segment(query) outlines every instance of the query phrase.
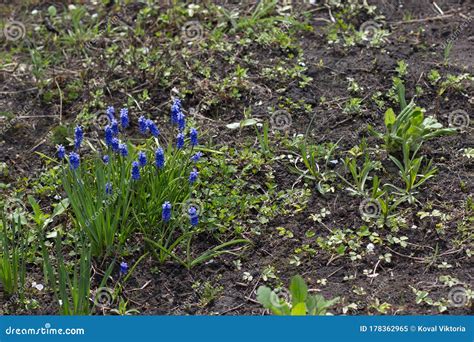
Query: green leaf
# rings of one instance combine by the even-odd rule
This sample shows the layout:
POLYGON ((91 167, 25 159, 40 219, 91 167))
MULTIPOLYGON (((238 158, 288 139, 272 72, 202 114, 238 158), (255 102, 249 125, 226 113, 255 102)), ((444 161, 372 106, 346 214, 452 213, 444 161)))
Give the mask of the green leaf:
POLYGON ((259 122, 255 119, 251 118, 249 119, 245 119, 239 122, 236 122, 226 125, 227 128, 232 129, 236 129, 257 124, 259 122))
POLYGON ((271 296, 272 290, 269 288, 265 286, 260 286, 257 291, 257 301, 265 307, 265 308, 270 309, 272 306, 271 300, 271 296))
POLYGON ((301 302, 295 305, 294 305, 291 311, 291 315, 294 316, 305 316, 306 314, 306 304, 303 302, 301 302))
POLYGON ((60 203, 56 205, 53 212, 52 217, 55 217, 60 215, 64 213, 69 206, 69 200, 68 198, 64 198, 60 203))
POLYGON ((309 315, 315 315, 316 309, 316 298, 313 296, 309 295, 307 298, 306 303, 307 310, 309 315))
POLYGON ((392 108, 390 108, 385 112, 385 116, 384 120, 385 122, 385 126, 388 128, 392 126, 395 122, 396 120, 396 116, 392 108))
POLYGON ((55 6, 52 5, 48 7, 48 12, 49 16, 53 17, 56 16, 57 12, 57 10, 55 6))
POLYGON ((49 239, 53 239, 57 237, 58 236, 58 232, 57 231, 53 231, 48 233, 47 232, 46 238, 49 239))
POLYGON ((298 275, 297 275, 293 277, 292 277, 290 285, 290 290, 292 297, 292 301, 294 306, 298 304, 299 303, 304 303, 306 300, 308 289, 306 284, 302 277, 298 275))

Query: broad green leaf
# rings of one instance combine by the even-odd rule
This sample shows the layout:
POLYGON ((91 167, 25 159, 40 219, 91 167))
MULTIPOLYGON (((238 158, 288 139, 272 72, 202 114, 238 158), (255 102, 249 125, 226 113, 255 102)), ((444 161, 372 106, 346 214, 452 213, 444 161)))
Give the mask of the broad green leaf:
POLYGON ((291 315, 294 316, 305 316, 306 314, 306 304, 303 302, 297 303, 299 304, 294 305, 291 311, 291 315))
POLYGON ((57 12, 57 10, 55 6, 52 5, 48 7, 48 12, 49 16, 54 17, 56 16, 57 12))
POLYGON ((385 126, 388 128, 392 126, 395 122, 396 120, 396 116, 392 108, 390 108, 385 112, 385 116, 384 120, 385 122, 385 126))
POLYGON ((292 297, 292 302, 294 306, 299 303, 305 302, 307 297, 308 289, 306 284, 302 277, 298 275, 292 277, 290 285, 290 290, 292 297))
POLYGON ((309 315, 315 315, 316 307, 316 300, 314 296, 310 295, 307 297, 306 304, 307 310, 309 315))
POLYGON ((272 290, 269 288, 265 286, 260 286, 257 291, 257 299, 264 307, 268 309, 272 307, 271 298, 272 290))
POLYGON ((64 213, 69 206, 69 200, 70 199, 66 198, 61 201, 61 202, 57 204, 53 212, 52 217, 55 217, 60 215, 64 213))
POLYGON ((255 119, 251 118, 249 119, 245 119, 239 122, 236 122, 226 125, 227 128, 232 129, 236 129, 257 124, 258 121, 255 119))
POLYGON ((58 232, 57 231, 53 231, 48 233, 47 232, 46 238, 48 239, 52 239, 57 237, 58 236, 58 232))
POLYGON ((433 117, 430 116, 425 118, 422 125, 423 125, 425 129, 430 129, 428 130, 436 129, 440 129, 443 127, 441 123, 440 123, 433 117))

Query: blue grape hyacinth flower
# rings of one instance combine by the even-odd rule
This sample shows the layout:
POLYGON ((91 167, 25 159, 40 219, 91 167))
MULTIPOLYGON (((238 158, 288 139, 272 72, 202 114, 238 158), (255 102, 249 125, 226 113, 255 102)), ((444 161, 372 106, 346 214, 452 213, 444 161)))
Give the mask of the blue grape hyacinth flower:
POLYGON ((102 158, 103 162, 106 164, 108 164, 110 159, 109 155, 104 155, 102 158))
POLYGON ((76 126, 75 131, 75 137, 74 141, 75 149, 78 150, 81 146, 83 139, 83 131, 81 127, 80 126, 76 126))
POLYGON ((182 110, 181 100, 179 99, 174 99, 173 103, 171 107, 171 120, 172 124, 177 124, 178 122, 178 115, 182 110))
POLYGON ((140 178, 140 174, 139 163, 137 161, 133 161, 135 162, 132 162, 132 170, 131 172, 133 181, 134 180, 139 180, 140 178))
POLYGON ((120 112, 120 119, 122 128, 124 129, 128 128, 129 124, 128 108, 122 108, 120 112))
POLYGON ((198 132, 195 128, 191 128, 189 133, 191 146, 195 146, 198 145, 198 132))
POLYGON ((185 115, 181 112, 179 112, 177 116, 178 129, 183 132, 186 126, 186 122, 185 115))
POLYGON ((199 151, 196 153, 190 158, 192 162, 197 163, 203 155, 204 154, 200 151, 199 151))
POLYGON ((162 218, 164 222, 169 222, 169 221, 171 218, 171 203, 167 201, 162 205, 162 218))
POLYGON ((127 263, 125 262, 121 262, 120 265, 120 273, 121 275, 125 275, 127 272, 129 267, 127 263))
POLYGON ((140 116, 138 120, 139 129, 140 133, 144 134, 146 133, 148 128, 147 124, 147 120, 144 116, 140 116))
POLYGON ((109 108, 108 106, 106 110, 106 114, 108 117, 109 121, 112 121, 115 117, 115 110, 113 106, 109 106, 109 108))
POLYGON ((112 195, 113 190, 112 185, 112 183, 108 182, 107 182, 105 186, 105 193, 108 195, 112 195))
POLYGON ((189 179, 188 179, 190 184, 194 184, 196 181, 198 177, 198 172, 195 168, 190 174, 189 179))
POLYGON ((184 135, 183 133, 179 133, 177 136, 177 138, 176 145, 178 149, 182 149, 184 146, 184 135))
POLYGON ((188 210, 189 218, 190 218, 190 222, 192 226, 197 226, 199 222, 199 218, 197 209, 195 207, 191 206, 188 210))
POLYGON ((180 99, 178 98, 174 98, 173 103, 173 105, 180 109, 182 108, 182 103, 180 99))
POLYGON ((69 155, 69 161, 71 170, 75 170, 79 167, 80 163, 80 157, 77 153, 73 152, 72 151, 69 155))
POLYGON ((105 128, 105 142, 107 146, 111 146, 112 145, 112 141, 114 137, 114 135, 112 129, 110 125, 107 125, 105 128))
POLYGON ((118 121, 114 119, 111 121, 111 125, 110 125, 114 136, 117 136, 119 133, 119 128, 118 121))
POLYGON ((57 148, 57 154, 59 159, 64 159, 65 157, 66 152, 64 146, 62 145, 58 145, 57 148))
POLYGON ((146 122, 147 127, 152 135, 152 136, 157 137, 159 136, 160 132, 156 125, 155 124, 151 119, 147 119, 146 122))
POLYGON ((147 160, 146 153, 142 152, 139 152, 138 156, 138 160, 141 167, 143 167, 147 164, 147 160))
POLYGON ((158 169, 162 169, 164 167, 165 161, 164 151, 163 148, 160 147, 156 150, 155 155, 155 164, 158 169))
POLYGON ((111 146, 113 151, 118 152, 119 150, 120 143, 118 139, 119 138, 114 137, 113 139, 112 137, 111 146))
POLYGON ((118 148, 121 155, 124 157, 128 156, 128 149, 126 144, 124 143, 120 143, 118 148))

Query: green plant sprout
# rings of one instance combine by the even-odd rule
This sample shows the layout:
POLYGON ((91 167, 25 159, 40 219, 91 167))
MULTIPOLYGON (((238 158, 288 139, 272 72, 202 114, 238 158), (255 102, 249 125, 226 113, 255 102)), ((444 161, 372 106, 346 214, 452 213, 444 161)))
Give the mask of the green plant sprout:
POLYGON ((327 300, 320 294, 312 295, 308 294, 308 289, 306 284, 302 277, 298 275, 292 277, 289 289, 289 293, 291 294, 291 301, 289 302, 284 298, 280 298, 277 293, 265 286, 260 286, 257 291, 257 299, 266 309, 270 309, 275 315, 289 315, 294 316, 317 315, 328 315, 328 309, 339 302, 339 297, 327 300))

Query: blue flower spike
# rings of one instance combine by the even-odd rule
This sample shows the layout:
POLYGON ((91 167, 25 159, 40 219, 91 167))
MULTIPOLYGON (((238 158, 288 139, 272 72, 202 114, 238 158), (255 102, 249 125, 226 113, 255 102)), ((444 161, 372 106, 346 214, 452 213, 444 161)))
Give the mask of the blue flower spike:
POLYGON ((108 108, 107 106, 106 113, 107 116, 110 122, 111 121, 115 118, 115 110, 113 106, 109 106, 108 108))
POLYGON ((147 127, 149 130, 152 136, 156 137, 157 138, 159 136, 160 132, 156 125, 155 124, 151 119, 147 119, 146 122, 147 127))
POLYGON ((75 149, 78 150, 81 146, 83 139, 83 131, 81 127, 80 126, 76 126, 74 133, 75 137, 74 140, 75 149))
POLYGON ((113 191, 113 188, 111 183, 109 182, 107 182, 105 186, 105 193, 108 195, 112 195, 113 191))
POLYGON ((156 150, 155 155, 155 164, 158 169, 162 169, 164 167, 165 161, 164 151, 163 148, 160 147, 156 150))
POLYGON ((193 147, 198 145, 198 132, 195 128, 191 128, 189 133, 191 145, 193 147))
POLYGON ((69 161, 71 170, 76 170, 80 165, 80 156, 75 152, 71 152, 69 155, 69 161))
POLYGON ((119 125, 117 120, 113 119, 111 122, 111 125, 110 125, 114 136, 117 136, 119 133, 119 125))
POLYGON ((198 177, 198 172, 195 168, 193 171, 191 171, 189 178, 189 182, 191 185, 195 183, 198 177))
POLYGON ((140 167, 144 167, 147 163, 147 159, 146 154, 145 152, 139 152, 138 157, 138 159, 140 167))
POLYGON ((133 161, 135 162, 132 162, 132 168, 131 172, 132 176, 132 179, 136 181, 140 179, 140 172, 139 163, 137 161, 133 161))
POLYGON ((182 149, 184 146, 184 135, 183 133, 179 133, 177 136, 176 146, 178 149, 182 149))
POLYGON ((186 125, 185 115, 181 112, 179 112, 177 116, 178 129, 182 132, 185 129, 186 125))
POLYGON ((122 108, 120 112, 120 119, 122 128, 125 129, 129 127, 129 122, 128 109, 126 108, 122 108))
POLYGON ((193 227, 197 226, 199 222, 199 217, 197 209, 195 207, 191 206, 188 210, 189 218, 190 218, 190 222, 193 227))
POLYGON ((139 129, 140 133, 144 134, 146 133, 148 128, 147 124, 147 120, 144 116, 140 116, 138 120, 139 129))
POLYGON ((66 152, 64 146, 62 145, 58 145, 57 148, 57 154, 59 159, 64 159, 65 157, 66 152))
POLYGON ((197 163, 203 155, 204 154, 200 151, 199 151, 196 153, 190 158, 192 162, 197 163))
POLYGON ((182 107, 180 99, 176 99, 178 98, 174 99, 171 109, 171 123, 174 124, 178 124, 178 116, 181 111, 182 111, 182 107))
POLYGON ((121 275, 125 275, 128 271, 129 266, 128 265, 126 262, 121 262, 120 265, 120 273, 121 275))
POLYGON ((126 144, 124 143, 120 143, 118 148, 121 155, 124 157, 128 156, 128 149, 126 144))
POLYGON ((118 152, 119 150, 120 144, 120 140, 119 142, 118 138, 114 137, 113 139, 112 137, 111 145, 112 149, 114 152, 118 152))
POLYGON ((114 134, 110 125, 107 125, 105 128, 105 142, 107 146, 112 146, 112 141, 114 137, 114 134))
POLYGON ((171 218, 171 206, 170 202, 167 201, 163 203, 162 210, 162 220, 165 222, 169 222, 171 218))

